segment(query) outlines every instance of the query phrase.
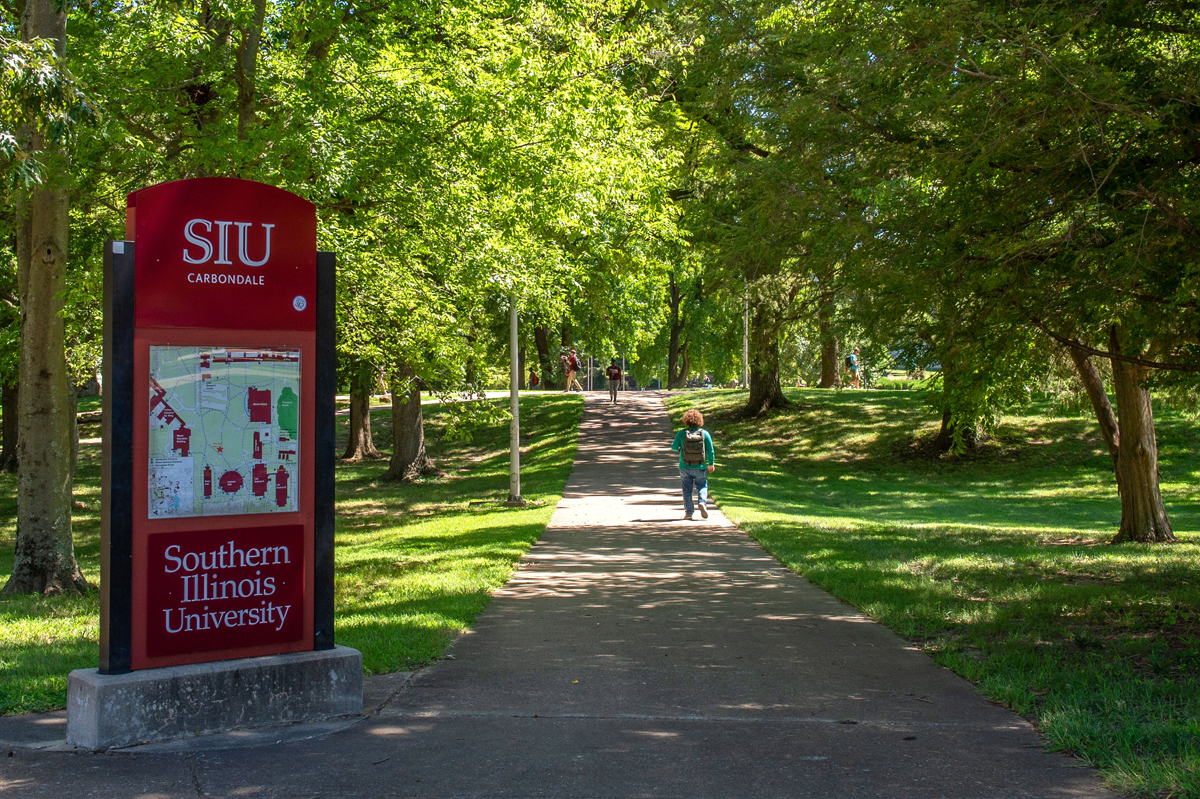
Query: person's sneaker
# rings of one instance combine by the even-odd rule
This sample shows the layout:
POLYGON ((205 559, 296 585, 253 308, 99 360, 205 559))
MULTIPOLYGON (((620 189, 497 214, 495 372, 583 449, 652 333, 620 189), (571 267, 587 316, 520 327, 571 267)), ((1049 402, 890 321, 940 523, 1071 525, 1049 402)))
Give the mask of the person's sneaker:
POLYGON ((705 505, 699 505, 699 511, 702 518, 707 519, 709 516, 705 505))
POLYGON ((692 514, 688 513, 690 514, 685 514, 684 519, 684 520, 691 521, 693 518, 692 514))

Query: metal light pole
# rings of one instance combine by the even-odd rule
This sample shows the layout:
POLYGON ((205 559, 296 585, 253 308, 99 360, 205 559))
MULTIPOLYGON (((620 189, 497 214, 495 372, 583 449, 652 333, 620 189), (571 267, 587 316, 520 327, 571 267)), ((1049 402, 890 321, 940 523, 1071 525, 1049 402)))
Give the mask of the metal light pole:
POLYGON ((510 491, 506 506, 524 506, 528 504, 521 498, 520 479, 520 435, 519 412, 519 390, 520 370, 518 347, 518 309, 516 293, 511 293, 510 298, 510 398, 511 411, 510 434, 510 491))
POLYGON ((749 377, 749 346, 748 341, 749 317, 748 280, 744 296, 743 356, 742 383, 743 388, 748 387, 749 377))

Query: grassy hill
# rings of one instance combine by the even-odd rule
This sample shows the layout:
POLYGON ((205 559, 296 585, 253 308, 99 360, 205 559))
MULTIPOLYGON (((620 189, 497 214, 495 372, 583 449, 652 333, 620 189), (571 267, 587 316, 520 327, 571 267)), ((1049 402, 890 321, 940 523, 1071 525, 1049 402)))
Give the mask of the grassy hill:
POLYGON ((787 390, 793 407, 753 421, 738 416, 744 392, 690 392, 668 400, 676 424, 685 407, 700 407, 715 441, 719 465, 710 486, 723 511, 787 565, 919 645, 937 661, 978 684, 985 694, 1033 720, 1055 749, 1071 752, 1100 767, 1112 787, 1137 796, 1200 796, 1200 468, 1200 425, 1176 414, 1161 413, 1158 427, 1164 499, 1181 544, 1108 546, 1118 527, 1120 506, 1110 460, 1090 418, 1057 418, 1041 403, 1004 418, 995 436, 967 456, 937 455, 925 446, 939 422, 913 392, 787 390))

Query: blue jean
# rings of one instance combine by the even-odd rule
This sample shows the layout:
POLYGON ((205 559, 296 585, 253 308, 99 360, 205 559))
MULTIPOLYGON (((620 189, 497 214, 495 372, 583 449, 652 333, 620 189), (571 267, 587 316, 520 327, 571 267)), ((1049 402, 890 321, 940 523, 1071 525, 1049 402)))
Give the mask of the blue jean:
POLYGON ((685 513, 690 516, 693 512, 693 488, 698 491, 700 507, 707 507, 707 477, 708 473, 706 466, 696 468, 681 468, 680 473, 682 485, 685 513))

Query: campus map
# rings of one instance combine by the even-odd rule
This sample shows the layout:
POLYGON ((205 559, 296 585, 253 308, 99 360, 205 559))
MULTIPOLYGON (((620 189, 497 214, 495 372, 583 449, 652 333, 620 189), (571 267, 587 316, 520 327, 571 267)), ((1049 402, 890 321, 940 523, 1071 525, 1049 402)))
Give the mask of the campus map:
POLYGON ((148 518, 246 514, 296 511, 300 452, 299 439, 300 351, 296 349, 245 349, 153 345, 150 349, 149 478, 148 518))

